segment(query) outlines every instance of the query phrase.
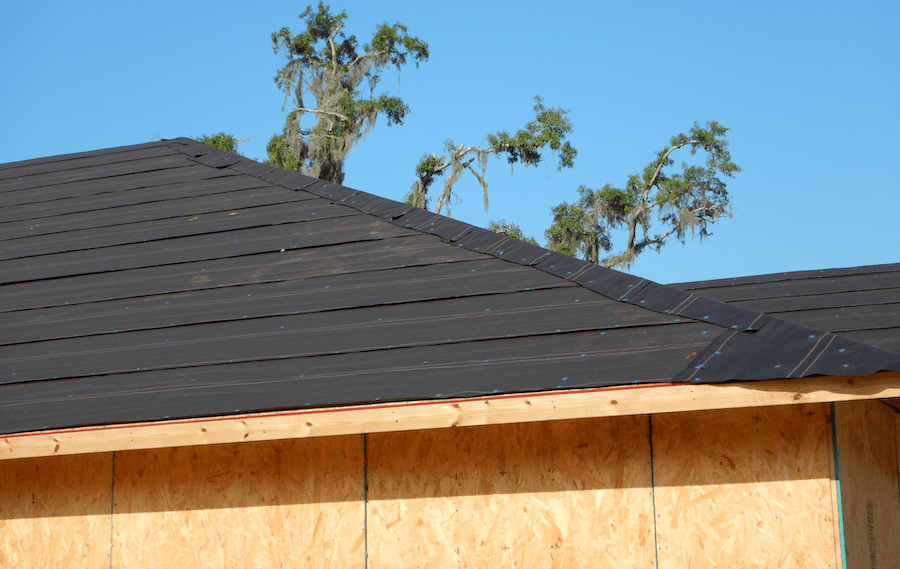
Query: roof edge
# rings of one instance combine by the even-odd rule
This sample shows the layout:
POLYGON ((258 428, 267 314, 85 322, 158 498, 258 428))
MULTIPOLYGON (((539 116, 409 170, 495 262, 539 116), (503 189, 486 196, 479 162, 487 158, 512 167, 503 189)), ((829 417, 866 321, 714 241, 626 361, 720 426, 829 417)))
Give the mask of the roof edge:
POLYGON ((837 376, 772 380, 764 382, 732 382, 712 384, 655 384, 494 396, 449 400, 430 400, 336 408, 325 408, 105 426, 14 434, 0 437, 0 460, 105 452, 358 434, 462 427, 553 420, 577 419, 784 405, 789 405, 900 397, 900 372, 882 372, 863 377, 837 376))

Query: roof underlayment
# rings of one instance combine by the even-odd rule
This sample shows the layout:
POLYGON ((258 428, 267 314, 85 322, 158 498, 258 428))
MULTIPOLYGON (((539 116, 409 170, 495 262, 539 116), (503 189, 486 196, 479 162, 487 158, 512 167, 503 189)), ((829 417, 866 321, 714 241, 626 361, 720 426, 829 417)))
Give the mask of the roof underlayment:
POLYGON ((711 383, 900 371, 900 264, 665 286, 574 259, 400 203, 274 168, 184 138, 126 147, 0 165, 0 433, 278 410, 668 382, 711 383))

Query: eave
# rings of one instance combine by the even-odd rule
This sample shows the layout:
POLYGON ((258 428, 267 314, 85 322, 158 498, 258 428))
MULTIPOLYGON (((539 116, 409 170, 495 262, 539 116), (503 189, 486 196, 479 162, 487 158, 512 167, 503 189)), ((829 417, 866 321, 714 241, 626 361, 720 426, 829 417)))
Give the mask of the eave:
POLYGON ((430 400, 236 415, 19 433, 0 437, 0 460, 145 449, 192 446, 343 435, 462 427, 539 421, 621 416, 876 399, 900 398, 900 372, 882 372, 866 376, 836 376, 711 384, 673 383, 503 395, 443 400, 430 400))

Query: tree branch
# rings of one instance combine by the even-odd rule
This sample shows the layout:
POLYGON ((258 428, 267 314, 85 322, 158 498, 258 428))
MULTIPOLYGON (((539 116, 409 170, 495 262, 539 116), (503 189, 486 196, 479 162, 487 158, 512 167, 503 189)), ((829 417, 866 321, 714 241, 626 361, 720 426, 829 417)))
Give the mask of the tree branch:
POLYGON ((653 239, 646 238, 643 242, 637 244, 634 249, 634 255, 635 257, 645 248, 655 244, 661 246, 665 240, 671 235, 677 231, 677 227, 672 227, 668 232, 664 234, 653 239))
POLYGON ((463 163, 459 161, 459 156, 457 156, 456 163, 458 166, 455 167, 453 161, 443 167, 454 166, 454 168, 445 183, 444 188, 438 198, 436 206, 435 213, 440 214, 443 204, 446 203, 449 211, 450 204, 450 200, 452 193, 452 188, 458 180, 460 171, 468 167, 473 162, 475 158, 470 158, 467 162, 463 163))
POLYGON ((676 150, 688 145, 695 145, 701 142, 698 140, 689 140, 679 145, 673 146, 668 149, 660 160, 650 181, 645 187, 644 196, 645 200, 649 194, 649 190, 656 184, 662 169, 666 163, 669 155, 676 150))
POLYGON ((471 167, 471 164, 474 159, 474 157, 467 162, 463 165, 476 177, 483 189, 483 198, 485 213, 487 214, 489 207, 488 197, 487 184, 482 176, 477 173, 475 169, 471 167))
POLYGON ((452 164, 445 162, 434 167, 432 171, 432 175, 436 175, 441 173, 442 172, 452 164))
POLYGON ((362 61, 371 58, 375 58, 382 55, 386 53, 390 53, 390 50, 381 50, 361 55, 359 55, 353 60, 348 64, 348 70, 351 69, 362 61))
POLYGON ((336 117, 344 121, 349 122, 350 118, 340 113, 329 111, 322 110, 318 109, 312 109, 299 107, 294 111, 301 112, 306 112, 318 114, 322 114, 336 117))
POLYGON ((340 30, 343 26, 343 23, 340 23, 330 35, 328 39, 328 43, 331 49, 332 57, 332 75, 335 75, 337 72, 337 58, 336 47, 334 43, 334 39, 340 30))

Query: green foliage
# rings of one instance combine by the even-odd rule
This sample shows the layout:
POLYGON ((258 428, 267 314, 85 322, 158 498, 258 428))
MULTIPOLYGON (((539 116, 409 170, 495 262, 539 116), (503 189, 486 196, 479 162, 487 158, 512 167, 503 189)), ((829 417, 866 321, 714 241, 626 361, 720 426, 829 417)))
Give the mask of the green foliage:
POLYGON ((435 212, 440 213, 445 203, 449 209, 452 196, 452 188, 467 169, 477 180, 482 188, 485 212, 488 212, 488 185, 485 179, 488 156, 504 156, 510 165, 520 162, 525 166, 537 166, 545 159, 544 152, 549 151, 558 155, 558 170, 573 167, 577 151, 565 138, 574 129, 565 109, 559 108, 546 109, 542 97, 535 97, 535 118, 513 135, 505 131, 486 134, 487 147, 456 145, 449 138, 445 143, 444 153, 440 158, 433 154, 424 154, 417 165, 415 171, 417 178, 411 188, 409 203, 424 208, 430 201, 428 192, 434 180, 449 172, 442 192, 438 197, 435 212), (471 164, 478 160, 478 170, 471 164))
POLYGON ((558 170, 574 167, 574 162, 577 152, 565 139, 567 134, 573 132, 573 126, 567 115, 568 111, 560 108, 546 109, 543 104, 543 99, 539 96, 534 98, 535 102, 534 110, 536 117, 513 135, 504 130, 486 136, 489 145, 498 154, 504 154, 511 165, 520 161, 527 166, 537 166, 542 160, 541 151, 547 148, 558 154, 559 160, 558 170))
POLYGON ((266 149, 268 158, 264 163, 282 169, 292 171, 299 171, 301 163, 286 150, 285 135, 277 135, 272 137, 267 145, 266 149))
POLYGON ((424 153, 415 169, 417 179, 411 187, 410 191, 406 194, 404 200, 407 204, 424 209, 428 209, 430 205, 431 201, 428 191, 435 178, 435 172, 439 165, 439 160, 435 154, 424 153))
POLYGON ((430 154, 424 153, 415 169, 416 175, 420 177, 433 173, 438 165, 438 160, 435 154, 430 154))
POLYGON ((538 245, 537 241, 532 237, 525 237, 521 229, 517 224, 502 219, 498 221, 490 221, 487 228, 488 230, 505 235, 509 237, 527 242, 534 245, 538 245))
POLYGON ((589 213, 595 205, 596 195, 593 191, 584 186, 580 186, 577 190, 579 194, 579 199, 575 204, 563 203, 552 208, 553 218, 553 224, 545 233, 545 237, 548 241, 547 248, 572 257, 577 256, 594 263, 598 263, 600 250, 609 251, 611 247, 610 235, 607 228, 596 221, 589 221, 590 217, 589 213))
POLYGON ((382 94, 377 100, 363 101, 359 101, 354 103, 365 112, 382 112, 386 117, 388 126, 396 124, 401 125, 405 116, 410 110, 408 106, 398 97, 392 97, 382 94))
POLYGON ((429 59, 428 44, 408 34, 408 28, 400 23, 378 26, 370 43, 361 45, 354 35, 347 36, 343 30, 347 12, 331 13, 329 6, 320 1, 316 9, 309 5, 298 17, 305 22, 305 31, 294 36, 287 27, 271 34, 274 53, 283 53, 289 61, 275 76, 276 85, 285 93, 284 105, 293 93, 296 109, 289 117, 283 133, 273 137, 268 146, 269 163, 291 165, 303 173, 337 183, 343 181, 343 163, 350 150, 374 125, 378 115, 384 115, 389 126, 402 123, 410 108, 399 98, 382 93, 376 96, 375 90, 385 69, 391 66, 399 70, 408 62, 420 63, 429 59), (307 113, 316 116, 316 123, 309 129, 300 128, 300 119, 307 113), (315 108, 305 108, 303 100, 307 94, 315 99, 315 108))
POLYGON ((268 159, 263 163, 286 170, 293 171, 299 171, 301 165, 299 160, 292 155, 288 150, 286 141, 288 126, 295 123, 297 112, 289 113, 287 124, 282 134, 273 136, 268 143, 266 149, 268 159))
POLYGON ((220 133, 211 135, 202 135, 198 141, 208 145, 231 153, 238 154, 237 147, 240 142, 234 136, 221 132, 220 133))
POLYGON ((599 248, 609 251, 611 247, 603 245, 604 234, 608 245, 609 229, 624 229, 628 236, 627 244, 621 252, 602 261, 603 266, 629 268, 639 254, 649 247, 658 250, 672 237, 684 243, 688 231, 702 239, 710 235, 709 227, 723 215, 731 216, 730 201, 724 178, 732 177, 741 170, 731 159, 725 134, 729 130, 715 122, 709 122, 703 127, 695 123, 688 133, 675 136, 640 173, 630 176, 625 187, 620 189, 607 185, 595 191, 582 186, 579 190, 580 197, 576 204, 562 204, 553 209, 554 222, 546 234, 551 247, 564 247, 597 263, 590 253, 595 233, 599 238, 599 248), (689 148, 691 157, 701 150, 707 155, 703 165, 682 163, 679 171, 670 174, 666 169, 674 165, 672 153, 683 148, 689 148), (650 234, 654 212, 662 232, 650 234))

